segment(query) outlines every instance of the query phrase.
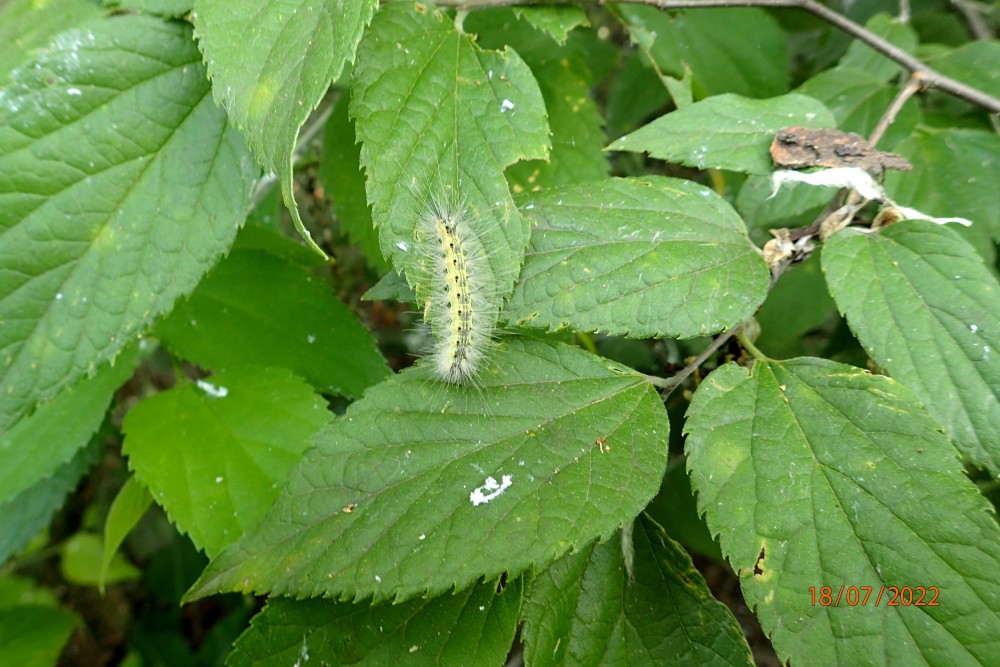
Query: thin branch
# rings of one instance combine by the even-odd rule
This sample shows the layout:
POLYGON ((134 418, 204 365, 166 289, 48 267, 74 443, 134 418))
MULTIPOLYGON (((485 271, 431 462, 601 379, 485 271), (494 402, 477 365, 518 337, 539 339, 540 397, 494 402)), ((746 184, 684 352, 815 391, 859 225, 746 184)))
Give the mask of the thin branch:
POLYGON ((890 125, 894 122, 897 115, 910 97, 924 89, 925 85, 923 78, 919 73, 914 73, 906 84, 899 92, 882 116, 869 138, 868 145, 874 148, 878 142, 882 137, 890 125))
POLYGON ((651 384, 667 391, 667 396, 680 385, 712 355, 735 334, 743 329, 744 324, 741 324, 719 335, 699 354, 697 358, 680 371, 669 378, 661 378, 657 376, 646 376, 651 384))
MULTIPOLYGON (((862 42, 881 54, 905 68, 912 74, 920 73, 926 87, 935 87, 996 113, 1000 113, 1000 99, 939 73, 902 49, 847 18, 814 0, 616 0, 614 4, 636 4, 656 7, 664 10, 737 7, 790 8, 806 11, 862 42)), ((520 5, 547 4, 580 4, 574 0, 435 0, 435 4, 467 10, 481 8, 520 5)), ((611 0, 597 0, 598 4, 608 4, 611 0)))
POLYGON ((909 23, 911 19, 911 11, 910 0, 900 0, 900 12, 898 18, 898 20, 904 23, 909 23))
POLYGON ((962 16, 966 22, 971 33, 977 40, 989 40, 993 38, 993 34, 990 28, 980 12, 979 5, 969 0, 951 0, 951 3, 962 16))

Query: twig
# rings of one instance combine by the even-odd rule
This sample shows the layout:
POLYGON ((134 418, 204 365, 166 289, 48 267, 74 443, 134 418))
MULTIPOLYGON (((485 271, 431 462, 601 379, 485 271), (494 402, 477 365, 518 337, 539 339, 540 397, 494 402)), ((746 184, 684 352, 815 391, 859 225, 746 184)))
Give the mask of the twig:
POLYGON ((909 23, 911 19, 911 11, 910 0, 900 0, 900 10, 898 18, 899 21, 905 23, 909 23))
POLYGON ((882 137, 890 125, 894 122, 897 115, 906 102, 915 94, 924 88, 923 76, 919 73, 914 73, 906 84, 899 92, 882 116, 868 139, 869 146, 874 147, 882 137))
POLYGON ((646 376, 652 385, 667 390, 664 398, 679 386, 713 354, 734 335, 745 326, 741 324, 717 336, 700 354, 697 358, 680 371, 669 378, 662 378, 655 376, 646 376))
POLYGON ((978 40, 989 40, 993 38, 993 34, 983 17, 976 3, 966 0, 951 0, 951 3, 962 16, 967 24, 971 34, 978 40))
MULTIPOLYGON (((920 73, 926 87, 935 87, 996 113, 1000 113, 1000 99, 939 73, 902 49, 847 18, 814 0, 613 0, 617 4, 635 4, 651 6, 664 10, 737 7, 790 8, 806 11, 871 47, 876 51, 905 68, 912 74, 920 73)), ((547 4, 579 4, 576 0, 435 0, 435 4, 467 10, 482 8, 518 5, 547 4)), ((605 4, 612 0, 597 0, 598 4, 605 4)))

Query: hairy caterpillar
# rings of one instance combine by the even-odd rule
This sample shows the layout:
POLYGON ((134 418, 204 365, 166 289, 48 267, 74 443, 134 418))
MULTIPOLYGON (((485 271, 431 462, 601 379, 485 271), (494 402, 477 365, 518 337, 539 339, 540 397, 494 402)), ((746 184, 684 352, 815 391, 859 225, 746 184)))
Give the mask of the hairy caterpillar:
POLYGON ((491 339, 498 315, 500 304, 492 271, 486 253, 475 228, 471 213, 464 205, 433 202, 418 223, 416 235, 417 246, 421 255, 422 291, 426 295, 425 319, 430 325, 434 347, 429 355, 432 372, 441 380, 458 384, 474 381, 491 339))

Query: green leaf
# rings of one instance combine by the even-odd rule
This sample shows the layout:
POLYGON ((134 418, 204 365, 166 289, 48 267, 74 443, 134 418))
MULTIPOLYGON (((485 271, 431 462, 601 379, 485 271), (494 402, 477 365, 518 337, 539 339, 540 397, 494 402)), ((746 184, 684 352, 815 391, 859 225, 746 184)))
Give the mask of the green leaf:
POLYGON ((929 59, 928 63, 940 73, 954 78, 996 97, 1000 97, 1000 44, 995 40, 979 40, 967 43, 936 58, 929 59))
POLYGON ((32 579, 11 575, 1 575, 0 580, 0 610, 5 610, 22 605, 32 605, 48 607, 58 607, 59 601, 52 589, 38 587, 32 579))
POLYGON ((68 493, 77 486, 81 478, 98 460, 104 449, 96 438, 90 446, 80 449, 72 459, 57 469, 52 476, 37 483, 14 498, 0 504, 0 563, 4 562, 13 554, 20 550, 37 534, 49 525, 53 516, 63 504, 68 493))
POLYGON ((5 463, 0 468, 0 502, 8 501, 53 474, 87 444, 102 422, 115 392, 133 372, 136 359, 135 350, 130 350, 112 364, 104 365, 93 377, 86 379, 43 405, 0 437, 0 459, 5 463))
POLYGON ((644 515, 631 528, 631 540, 613 539, 565 557, 532 579, 524 611, 525 663, 552 665, 753 665, 751 654, 738 623, 726 606, 715 600, 687 553, 644 515), (623 550, 631 550, 632 572, 627 571, 623 550))
POLYGON ((36 0, 13 0, 0 10, 0 87, 6 84, 8 76, 15 67, 26 60, 31 50, 44 46, 58 33, 101 16, 102 10, 98 3, 88 0, 51 0, 41 3, 36 0))
MULTIPOLYGON (((883 79, 865 70, 842 67, 837 67, 822 72, 811 78, 798 88, 797 92, 814 98, 827 106, 834 115, 838 129, 870 136, 898 92, 896 87, 885 83, 883 79)), ((910 135, 921 119, 922 114, 915 98, 911 98, 903 106, 879 143, 881 147, 891 148, 910 135)))
POLYGON ((284 198, 299 232, 322 255, 300 220, 292 189, 292 155, 300 128, 347 62, 353 62, 357 45, 377 6, 377 0, 293 0, 277 3, 266 0, 238 0, 234 2, 196 0, 194 18, 200 46, 204 54, 216 98, 228 110, 230 118, 248 138, 252 150, 267 170, 278 173, 284 198))
POLYGON ((189 598, 230 590, 269 591, 276 594, 404 600, 421 594, 434 595, 506 573, 512 577, 532 566, 539 567, 618 528, 637 514, 656 492, 665 467, 668 421, 657 391, 641 375, 573 347, 513 337, 498 345, 476 388, 431 382, 422 368, 411 369, 369 390, 343 417, 314 439, 316 445, 291 477, 274 508, 258 528, 215 559, 189 593, 189 598))
POLYGON ((995 243, 1000 242, 1000 209, 997 205, 997 194, 1000 190, 1000 137, 988 132, 973 130, 949 129, 941 131, 923 130, 893 149, 909 159, 914 166, 913 171, 905 173, 889 172, 886 176, 886 190, 895 201, 936 217, 964 217, 974 222, 972 227, 955 230, 967 241, 973 245, 991 266, 996 256, 995 243))
POLYGON ((157 502, 164 507, 178 528, 190 536, 195 545, 212 556, 258 523, 278 494, 278 489, 309 444, 308 440, 329 418, 324 403, 301 379, 280 368, 246 368, 232 370, 166 391, 144 400, 129 412, 123 424, 124 450, 137 479, 149 488, 157 502))
POLYGON ((650 45, 649 51, 661 72, 681 78, 686 63, 694 75, 695 89, 702 98, 727 92, 749 97, 766 98, 787 92, 789 83, 786 35, 776 20, 764 10, 756 8, 699 9, 687 12, 663 12, 653 7, 622 6, 618 7, 634 39, 650 45))
POLYGON ((514 7, 513 11, 518 18, 523 18, 539 30, 546 33, 559 44, 565 44, 570 31, 577 27, 589 25, 589 21, 586 13, 582 7, 566 5, 549 5, 547 6, 528 6, 514 7))
POLYGON ((711 530, 720 536, 722 550, 739 575, 746 603, 755 610, 783 662, 795 664, 993 664, 1000 648, 1000 532, 991 507, 965 475, 953 449, 911 393, 894 380, 825 360, 804 358, 781 363, 756 361, 751 373, 731 363, 713 372, 698 388, 688 412, 686 449, 691 478, 711 530), (911 592, 891 607, 892 592, 880 586, 909 587, 911 592), (940 593, 935 606, 927 606, 934 595, 917 589, 932 587, 940 593), (824 585, 832 588, 830 604, 820 602, 824 585), (848 587, 865 599, 864 585, 873 588, 864 606, 848 587))
POLYGON ((432 203, 460 201, 469 212, 486 254, 498 296, 509 295, 521 264, 529 230, 508 192, 504 169, 518 160, 547 157, 549 143, 543 98, 529 69, 514 51, 481 51, 446 15, 425 5, 389 4, 380 10, 362 42, 352 90, 351 114, 356 120, 367 179, 367 190, 383 253, 422 294, 420 252, 410 252, 418 221, 427 216, 432 203))
POLYGON ((581 59, 564 49, 562 54, 554 53, 542 62, 537 62, 522 54, 538 78, 552 128, 552 148, 547 162, 535 160, 513 165, 508 172, 514 191, 597 181, 607 177, 610 170, 607 156, 603 149, 606 142, 603 126, 604 122, 590 93, 592 83, 590 73, 586 71, 581 59))
POLYGON ((676 78, 666 75, 660 75, 661 81, 668 91, 675 106, 679 110, 691 106, 694 102, 692 75, 690 68, 685 67, 683 76, 676 78))
POLYGON ((80 621, 76 614, 64 609, 45 606, 28 604, 0 610, 0 651, 6 663, 20 667, 50 667, 57 664, 64 645, 80 621))
POLYGON ((868 354, 919 397, 930 414, 945 428, 945 432, 976 464, 989 466, 995 475, 1000 473, 1000 330, 1000 286, 973 249, 948 228, 926 221, 910 221, 894 224, 877 235, 846 231, 829 239, 823 254, 823 267, 834 299, 868 354))
POLYGON ((605 112, 609 136, 619 136, 626 131, 630 131, 652 115, 660 111, 670 103, 671 95, 646 58, 637 50, 626 55, 619 71, 611 82, 605 112))
POLYGON ((609 150, 645 152, 653 157, 701 169, 714 168, 769 175, 774 169, 769 150, 777 130, 790 126, 826 128, 835 126, 834 118, 822 104, 806 96, 793 94, 765 100, 751 99, 729 94, 712 97, 665 115, 629 134, 614 141, 608 146, 609 150))
POLYGON ((703 517, 698 513, 696 501, 685 466, 686 460, 683 456, 671 459, 658 494, 645 509, 646 514, 654 521, 663 527, 669 538, 677 541, 694 554, 700 554, 720 562, 724 560, 718 545, 709 531, 703 517))
POLYGON ((262 251, 296 265, 313 269, 330 265, 297 238, 290 238, 276 226, 272 227, 264 224, 263 220, 273 214, 280 214, 282 208, 276 196, 273 201, 278 205, 272 210, 262 211, 258 206, 247 220, 247 224, 241 229, 232 246, 233 250, 241 250, 262 251))
POLYGON ((185 25, 141 16, 120 16, 63 34, 31 64, 16 70, 12 84, 0 91, 0 246, 0 432, 41 402, 113 358, 154 318, 171 308, 177 297, 190 291, 230 243, 243 220, 255 171, 241 135, 228 128, 227 116, 213 104, 198 52, 185 25))
POLYGON ((361 149, 357 142, 354 122, 348 116, 348 96, 343 94, 334 109, 324 129, 323 150, 319 173, 326 192, 330 196, 341 231, 354 243, 359 245, 369 266, 383 276, 389 271, 389 265, 383 257, 379 244, 378 235, 373 223, 371 209, 366 199, 364 178, 360 164, 361 149))
POLYGON ((560 46, 547 36, 524 22, 516 20, 517 8, 477 11, 466 20, 465 24, 471 32, 478 35, 477 43, 487 48, 498 48, 508 45, 518 53, 534 74, 542 94, 551 130, 552 148, 547 160, 532 160, 515 164, 506 172, 513 192, 605 179, 609 171, 608 159, 603 150, 605 142, 602 118, 591 96, 593 77, 586 64, 585 51, 588 45, 575 38, 560 46))
POLYGON ((285 667, 298 661, 304 664, 309 661, 333 665, 386 665, 404 663, 447 665, 504 664, 514 640, 522 598, 522 581, 508 583, 498 595, 496 582, 481 583, 453 595, 447 594, 429 599, 418 599, 398 604, 369 605, 318 599, 296 601, 277 597, 270 599, 266 608, 251 621, 251 626, 237 641, 227 663, 228 667, 285 667))
POLYGON ((139 569, 127 561, 121 553, 113 554, 107 567, 103 567, 104 551, 102 538, 96 534, 80 532, 72 536, 61 545, 60 571, 65 580, 70 583, 82 586, 99 586, 103 588, 104 584, 136 580, 143 575, 139 569))
POLYGON ((358 398, 365 388, 383 379, 390 372, 371 335, 348 308, 333 295, 329 285, 311 275, 307 269, 259 250, 235 250, 202 281, 189 299, 177 305, 171 316, 157 326, 157 332, 177 355, 213 370, 221 370, 243 365, 267 365, 285 367, 304 377, 320 391, 358 398))
MULTIPOLYGON (((887 81, 900 75, 903 70, 901 66, 856 39, 850 45, 845 55, 839 62, 839 66, 865 73, 881 81, 887 81)), ((909 23, 883 12, 873 16, 865 23, 865 29, 909 53, 915 52, 917 45, 917 35, 909 23)))
POLYGON ((120 545, 146 512, 154 500, 148 490, 137 481, 132 475, 127 480, 112 503, 105 524, 103 542, 103 553, 98 578, 98 587, 103 594, 110 567, 120 545))
POLYGON ((599 183, 544 191, 524 200, 522 209, 536 220, 524 268, 506 313, 509 323, 554 329, 569 326, 578 331, 594 331, 633 337, 690 337, 723 330, 749 319, 766 295, 770 275, 760 253, 749 243, 741 219, 723 199, 705 187, 686 180, 652 177, 645 179, 614 179, 599 183))
POLYGON ((384 276, 362 296, 362 300, 366 301, 391 300, 407 303, 415 303, 417 299, 415 294, 403 277, 392 271, 391 271, 384 276))

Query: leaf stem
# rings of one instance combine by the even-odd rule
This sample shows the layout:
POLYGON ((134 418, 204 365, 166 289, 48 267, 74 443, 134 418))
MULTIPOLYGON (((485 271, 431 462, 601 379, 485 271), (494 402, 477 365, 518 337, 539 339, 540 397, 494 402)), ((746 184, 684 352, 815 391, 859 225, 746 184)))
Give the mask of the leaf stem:
MULTIPOLYGON (((1000 113, 1000 99, 953 79, 938 72, 902 49, 851 20, 815 0, 615 0, 615 4, 635 4, 652 6, 662 10, 738 7, 790 8, 804 11, 811 14, 869 46, 876 51, 905 68, 912 74, 921 74, 926 87, 935 87, 980 106, 994 113, 1000 113)), ((435 0, 435 5, 468 10, 482 8, 518 5, 549 4, 580 4, 575 0, 435 0)), ((599 5, 608 4, 608 0, 597 0, 599 5)))
POLYGON ((751 342, 742 329, 736 333, 737 338, 743 348, 749 352, 753 356, 755 360, 764 361, 769 361, 770 359, 751 342))

